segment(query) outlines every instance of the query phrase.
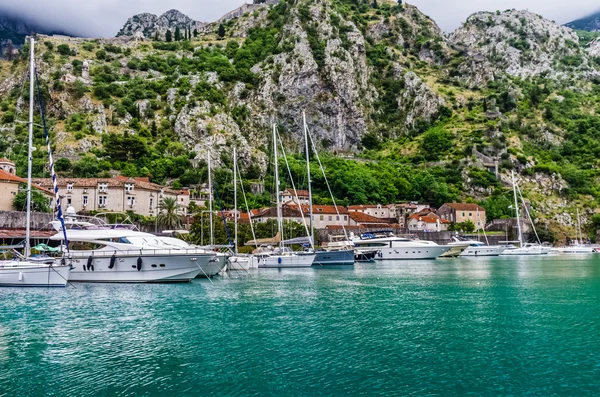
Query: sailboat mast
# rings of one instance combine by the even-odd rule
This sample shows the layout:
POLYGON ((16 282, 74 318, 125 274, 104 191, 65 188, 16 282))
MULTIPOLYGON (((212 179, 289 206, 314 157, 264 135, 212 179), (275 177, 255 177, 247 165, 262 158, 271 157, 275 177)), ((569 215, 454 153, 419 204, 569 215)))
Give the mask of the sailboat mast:
POLYGON ((276 126, 273 122, 273 137, 274 159, 275 183, 276 199, 277 221, 278 231, 280 238, 279 246, 282 246, 283 233, 282 232, 282 224, 281 220, 282 216, 280 203, 279 196, 280 191, 279 186, 278 163, 277 156, 277 147, 276 126))
POLYGON ((238 252, 238 224, 237 201, 237 155, 235 145, 233 151, 233 158, 234 188, 234 244, 234 252, 237 256, 238 252))
POLYGON ((306 120, 305 113, 303 110, 303 127, 304 131, 305 145, 307 172, 308 183, 309 205, 310 229, 310 238, 311 246, 314 250, 315 239, 314 241, 313 216, 313 210, 312 193, 311 182, 310 159, 308 137, 306 120))
POLYGON ((522 234, 519 213, 517 196, 516 183, 515 178, 514 171, 512 171, 513 193, 514 191, 515 208, 517 221, 518 231, 518 236, 519 244, 520 248, 523 244, 522 243, 522 234))
POLYGON ((577 208, 577 212, 578 230, 579 244, 581 245, 583 244, 582 239, 581 229, 580 220, 579 210, 577 208))
POLYGON ((211 162, 211 153, 209 150, 207 156, 208 173, 208 177, 209 199, 209 220, 210 228, 209 226, 210 234, 209 241, 211 246, 214 245, 213 226, 213 189, 212 185, 211 162))
POLYGON ((31 244, 30 240, 31 236, 31 217, 32 189, 31 185, 32 173, 32 157, 33 135, 33 122, 34 100, 34 85, 35 80, 34 59, 34 40, 32 36, 30 40, 30 84, 29 101, 30 99, 29 108, 29 120, 28 127, 29 125, 28 142, 28 160, 27 183, 27 198, 26 221, 26 234, 24 252, 26 259, 31 255, 31 244))

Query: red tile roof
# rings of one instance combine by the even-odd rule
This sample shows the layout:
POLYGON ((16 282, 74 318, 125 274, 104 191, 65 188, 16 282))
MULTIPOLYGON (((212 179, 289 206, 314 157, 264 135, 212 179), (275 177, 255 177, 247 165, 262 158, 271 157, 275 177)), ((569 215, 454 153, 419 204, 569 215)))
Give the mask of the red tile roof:
POLYGON ((287 194, 285 195, 290 195, 294 197, 295 197, 296 194, 299 197, 307 197, 310 195, 309 194, 308 190, 299 190, 289 189, 285 189, 279 194, 282 195, 285 193, 287 194))
POLYGON ((484 208, 474 203, 445 203, 444 205, 459 211, 478 211, 485 212, 484 208))
POLYGON ((0 169, 0 181, 4 181, 22 183, 27 183, 27 181, 26 180, 15 175, 0 169))
MULTIPOLYGON (((349 212, 345 207, 341 206, 337 206, 337 212, 336 210, 336 206, 330 205, 313 205, 313 214, 326 214, 337 215, 338 213, 341 215, 347 215, 349 212)), ((303 205, 301 206, 303 214, 309 214, 310 210, 310 205, 303 205)), ((286 203, 283 207, 287 206, 297 211, 298 207, 294 202, 294 204, 290 204, 286 203)))
POLYGON ((419 221, 421 221, 427 223, 439 223, 437 222, 445 224, 450 223, 450 221, 444 219, 438 218, 440 217, 432 213, 430 213, 430 214, 422 216, 423 215, 415 214, 411 215, 408 219, 410 220, 413 219, 419 221))
POLYGON ((3 163, 5 162, 13 164, 15 164, 14 161, 8 159, 3 157, 4 158, 0 158, 0 162, 4 162, 3 163))
POLYGON ((389 227, 389 223, 383 222, 382 218, 378 218, 370 215, 359 212, 350 212, 349 215, 351 219, 358 223, 379 224, 387 224, 389 227))

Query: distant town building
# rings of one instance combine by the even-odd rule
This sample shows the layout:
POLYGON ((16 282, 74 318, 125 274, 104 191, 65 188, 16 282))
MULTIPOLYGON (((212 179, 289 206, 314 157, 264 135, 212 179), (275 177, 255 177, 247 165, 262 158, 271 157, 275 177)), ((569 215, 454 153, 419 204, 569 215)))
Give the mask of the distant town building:
POLYGON ((443 219, 447 220, 454 223, 462 223, 470 220, 475 226, 475 230, 477 230, 485 228, 486 222, 486 210, 482 207, 473 203, 446 203, 437 210, 437 214, 443 219))
POLYGON ((310 199, 308 190, 302 190, 286 189, 280 193, 280 202, 284 204, 289 203, 299 204, 304 205, 309 205, 310 199))
MULTIPOLYGON (((77 212, 88 211, 100 211, 119 212, 132 211, 143 216, 158 216, 160 201, 165 197, 174 197, 181 208, 181 214, 185 216, 190 202, 189 192, 184 190, 174 190, 149 182, 148 178, 132 178, 121 176, 113 178, 59 178, 59 189, 64 207, 72 206, 77 212)), ((39 178, 32 181, 37 185, 48 188, 52 188, 52 180, 48 178, 39 178)))
POLYGON ((407 223, 407 227, 409 231, 422 231, 433 232, 444 231, 448 230, 448 227, 451 222, 445 219, 441 219, 437 214, 431 212, 425 215, 417 214, 409 215, 407 223))

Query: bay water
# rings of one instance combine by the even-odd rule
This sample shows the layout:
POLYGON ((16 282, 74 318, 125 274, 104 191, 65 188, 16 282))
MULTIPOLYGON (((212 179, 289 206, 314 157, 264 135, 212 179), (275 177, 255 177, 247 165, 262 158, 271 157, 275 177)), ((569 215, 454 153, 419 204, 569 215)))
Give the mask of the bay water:
POLYGON ((262 269, 183 284, 124 285, 112 284, 77 284, 65 289, 0 289, 0 396, 302 396, 391 395, 440 396, 489 395, 600 395, 600 256, 584 257, 474 258, 405 262, 375 262, 346 267, 317 267, 306 269, 262 269))

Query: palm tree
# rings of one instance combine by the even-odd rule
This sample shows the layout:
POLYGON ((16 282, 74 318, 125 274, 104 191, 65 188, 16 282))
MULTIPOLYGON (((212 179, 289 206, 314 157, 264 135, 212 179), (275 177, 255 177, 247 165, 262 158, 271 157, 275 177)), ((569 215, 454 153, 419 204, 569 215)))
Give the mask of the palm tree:
POLYGON ((177 199, 173 197, 164 197, 159 204, 159 208, 160 212, 157 217, 157 223, 163 227, 170 229, 178 229, 181 225, 181 219, 180 210, 181 206, 177 203, 177 199))

